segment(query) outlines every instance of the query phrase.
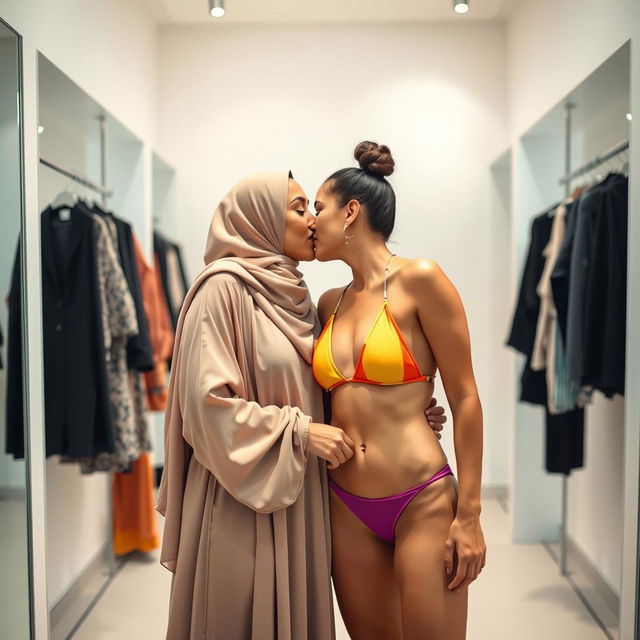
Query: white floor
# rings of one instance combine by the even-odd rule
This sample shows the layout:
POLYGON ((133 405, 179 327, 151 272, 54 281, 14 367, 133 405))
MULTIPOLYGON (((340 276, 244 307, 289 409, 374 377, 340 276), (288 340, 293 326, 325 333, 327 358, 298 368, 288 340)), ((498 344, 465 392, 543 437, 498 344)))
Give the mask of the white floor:
POLYGON ((0 497, 0 572, 0 639, 22 640, 29 637, 29 601, 26 496, 18 490, 13 490, 13 497, 0 497))
MULTIPOLYGON (((480 578, 471 588, 467 640, 606 640, 606 636, 597 625, 567 582, 559 576, 558 568, 542 545, 513 545, 507 539, 507 516, 497 500, 484 501, 482 521, 488 548, 487 565, 480 578)), ((141 638, 164 639, 166 619, 166 607, 170 586, 170 573, 158 564, 156 553, 153 557, 130 560, 120 571, 74 637, 78 640, 137 640, 141 638)), ((337 640, 349 640, 341 621, 337 619, 337 640)))

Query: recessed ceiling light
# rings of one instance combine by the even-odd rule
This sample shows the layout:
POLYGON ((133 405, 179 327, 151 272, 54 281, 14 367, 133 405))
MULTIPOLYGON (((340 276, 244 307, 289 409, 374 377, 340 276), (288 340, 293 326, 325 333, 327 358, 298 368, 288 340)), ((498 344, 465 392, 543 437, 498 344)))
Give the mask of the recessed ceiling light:
POLYGON ((38 127, 38 134, 42 134, 44 131, 44 126, 40 125, 38 127))
POLYGON ((626 115, 626 119, 629 121, 632 121, 632 115, 631 113, 627 113, 626 115))
POLYGON ((215 18, 219 18, 224 16, 225 14, 224 4, 224 0, 209 0, 210 12, 211 16, 215 18))
POLYGON ((454 11, 459 14, 466 14, 469 10, 469 5, 468 0, 454 0, 453 5, 454 11))

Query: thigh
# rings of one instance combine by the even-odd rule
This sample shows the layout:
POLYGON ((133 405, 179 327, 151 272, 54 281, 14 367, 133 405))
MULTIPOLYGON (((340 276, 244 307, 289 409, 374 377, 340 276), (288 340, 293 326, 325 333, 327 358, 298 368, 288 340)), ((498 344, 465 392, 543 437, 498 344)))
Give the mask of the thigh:
POLYGON ((455 514, 457 494, 457 482, 453 476, 446 476, 425 488, 411 501, 396 524, 396 542, 394 564, 400 593, 403 636, 403 640, 461 640, 465 638, 467 610, 467 589, 455 594, 447 589, 449 578, 445 570, 445 543, 455 514))
POLYGON ((393 566, 393 547, 370 532, 336 495, 331 492, 332 575, 341 614, 352 640, 369 640, 382 637, 386 640, 402 640, 399 597, 393 566))

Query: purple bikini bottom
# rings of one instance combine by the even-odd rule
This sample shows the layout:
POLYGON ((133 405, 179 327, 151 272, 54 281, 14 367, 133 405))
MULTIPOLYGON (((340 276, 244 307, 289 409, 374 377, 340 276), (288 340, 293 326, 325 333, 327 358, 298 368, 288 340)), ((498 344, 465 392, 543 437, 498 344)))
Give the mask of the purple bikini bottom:
POLYGON ((358 496, 346 491, 329 478, 329 483, 332 489, 352 512, 375 534, 382 539, 393 544, 395 540, 395 526, 400 516, 409 503, 420 491, 436 481, 448 475, 454 475, 448 463, 444 468, 424 482, 399 493, 390 496, 378 498, 367 498, 358 496))

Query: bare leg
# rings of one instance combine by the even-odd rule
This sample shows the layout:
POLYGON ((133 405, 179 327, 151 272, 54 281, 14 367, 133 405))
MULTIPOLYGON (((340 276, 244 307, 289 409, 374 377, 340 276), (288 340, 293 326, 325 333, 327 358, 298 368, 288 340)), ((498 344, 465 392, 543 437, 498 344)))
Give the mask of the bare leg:
POLYGON ((380 638, 386 640, 402 640, 399 594, 395 578, 393 563, 393 547, 371 533, 340 499, 331 493, 332 560, 332 575, 340 610, 351 639, 356 640, 370 640, 380 638))
MULTIPOLYGON (((457 483, 453 476, 446 476, 425 488, 411 501, 396 524, 395 569, 400 591, 403 635, 403 640, 464 640, 466 631, 467 607, 467 589, 455 594, 447 589, 449 578, 446 573, 444 564, 446 539, 455 514, 457 494, 457 483)), ((451 578, 455 575, 455 566, 451 578)))

